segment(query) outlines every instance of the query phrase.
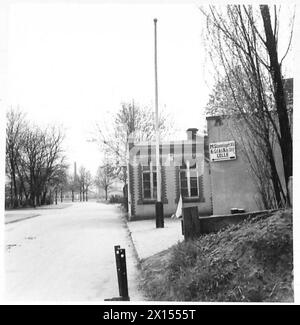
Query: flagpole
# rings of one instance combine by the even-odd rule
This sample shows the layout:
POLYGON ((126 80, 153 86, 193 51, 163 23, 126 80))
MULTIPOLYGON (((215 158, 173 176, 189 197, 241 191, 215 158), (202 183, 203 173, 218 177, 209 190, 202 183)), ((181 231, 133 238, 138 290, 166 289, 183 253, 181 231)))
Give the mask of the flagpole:
POLYGON ((163 205, 161 197, 161 175, 160 156, 160 152, 159 125, 158 102, 158 89, 157 66, 157 20, 155 17, 154 22, 154 52, 155 84, 155 123, 156 145, 156 164, 157 186, 157 200, 155 205, 156 217, 156 228, 163 228, 164 224, 163 205))

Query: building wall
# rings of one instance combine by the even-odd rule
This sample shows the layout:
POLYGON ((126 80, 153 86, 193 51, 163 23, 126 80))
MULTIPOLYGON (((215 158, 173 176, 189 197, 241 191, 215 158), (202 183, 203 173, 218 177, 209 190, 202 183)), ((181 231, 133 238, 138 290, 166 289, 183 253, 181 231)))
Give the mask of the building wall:
MULTIPOLYGON (((247 212, 259 211, 263 208, 255 179, 251 171, 248 161, 244 155, 241 138, 237 139, 234 135, 235 126, 232 120, 219 117, 207 117, 207 129, 208 135, 205 139, 203 155, 203 142, 200 143, 197 158, 200 162, 204 160, 204 168, 198 175, 202 174, 201 181, 203 196, 201 200, 183 201, 183 207, 198 206, 199 215, 204 216, 229 214, 232 208, 236 208, 243 209, 247 212), (210 161, 208 147, 209 143, 221 142, 235 140, 235 145, 236 159, 225 161, 210 161)), ((169 166, 164 166, 162 173, 163 182, 162 191, 165 216, 170 216, 175 213, 180 196, 179 167, 169 166)), ((133 193, 132 202, 132 219, 151 218, 155 218, 155 201, 151 202, 143 202, 142 195, 142 174, 138 167, 132 167, 131 178, 131 193, 133 193)), ((279 146, 275 142, 274 152, 276 165, 281 182, 285 188, 285 185, 282 158, 279 146)), ((241 124, 243 142, 247 139, 246 130, 241 124)), ((180 147, 185 141, 175 144, 180 147)), ((155 162, 155 157, 152 153, 151 160, 155 162)), ((167 148, 169 143, 163 144, 167 148)), ((155 152, 152 147, 151 152, 155 152)))
MULTIPOLYGON (((241 144, 234 137, 230 130, 234 129, 233 121, 229 119, 224 119, 217 117, 211 117, 207 119, 208 142, 211 143, 235 140, 236 148, 236 159, 228 161, 220 161, 210 162, 213 212, 214 215, 230 213, 230 208, 239 208, 243 209, 247 212, 260 210, 262 207, 260 203, 260 196, 255 183, 255 179, 252 175, 248 162, 244 156, 242 151, 241 144)), ((275 158, 281 180, 284 185, 284 178, 281 154, 279 148, 275 146, 275 158)))
MULTIPOLYGON (((134 171, 133 175, 134 177, 134 184, 133 188, 134 196, 133 202, 134 208, 134 213, 131 218, 132 220, 136 219, 155 218, 155 200, 150 203, 142 200, 142 178, 139 172, 139 167, 135 166, 137 167, 133 167, 134 171)), ((171 216, 175 212, 177 204, 175 202, 175 168, 170 166, 165 168, 164 172, 162 172, 162 176, 164 184, 165 189, 162 188, 163 193, 164 213, 165 216, 171 216)))
MULTIPOLYGON (((204 216, 225 214, 229 214, 232 208, 244 209, 246 212, 257 211, 263 208, 261 202, 260 197, 255 180, 251 172, 249 164, 242 151, 242 144, 233 136, 234 125, 232 120, 218 117, 209 117, 207 120, 207 129, 208 135, 204 144, 205 150, 203 150, 203 142, 201 143, 202 149, 199 148, 197 158, 200 162, 204 160, 204 168, 198 175, 203 175, 201 178, 201 185, 204 197, 200 200, 183 201, 183 207, 198 206, 199 215, 204 216), (209 158, 208 147, 209 143, 221 142, 235 140, 236 160, 210 162, 209 158)), ((175 213, 180 195, 179 174, 179 167, 169 166, 164 166, 162 174, 163 182, 162 191, 165 216, 170 216, 175 213)), ((132 168, 131 176, 132 210, 132 219, 155 218, 155 201, 151 202, 144 202, 142 198, 142 173, 140 168, 136 166, 132 168)), ((282 184, 284 184, 284 178, 281 154, 279 148, 275 146, 275 158, 282 184)), ((152 155, 150 160, 155 161, 155 157, 152 155)), ((152 147, 151 152, 155 152, 152 147)), ((166 142, 165 146, 170 145, 166 142)))
MULTIPOLYGON (((164 205, 164 216, 168 217, 172 215, 176 212, 177 206, 179 199, 180 191, 178 177, 179 179, 179 169, 173 166, 169 166, 164 168, 162 175, 164 179, 165 193, 163 201, 164 205)), ((142 179, 139 174, 138 167, 133 167, 132 177, 134 177, 133 184, 133 212, 130 219, 133 220, 138 219, 155 218, 155 202, 151 203, 151 204, 141 201, 141 185, 142 179)), ((204 199, 202 202, 183 202, 183 207, 197 206, 200 215, 211 215, 212 208, 211 201, 211 196, 209 170, 209 163, 205 162, 202 188, 204 199)))
POLYGON ((208 216, 212 214, 213 214, 212 197, 212 188, 210 170, 210 164, 209 160, 205 159, 204 164, 203 185, 204 197, 205 201, 200 203, 198 206, 198 209, 199 215, 204 216, 208 216))
MULTIPOLYGON (((240 143, 236 142, 236 160, 210 162, 211 179, 213 215, 230 213, 230 208, 240 208, 246 211, 258 210, 259 208, 257 204, 258 197, 256 187, 252 179, 247 163, 243 158, 241 151, 241 147, 240 143)), ((230 131, 232 124, 230 120, 220 120, 213 118, 207 120, 207 127, 209 143, 221 142, 226 141, 235 140, 230 131)))

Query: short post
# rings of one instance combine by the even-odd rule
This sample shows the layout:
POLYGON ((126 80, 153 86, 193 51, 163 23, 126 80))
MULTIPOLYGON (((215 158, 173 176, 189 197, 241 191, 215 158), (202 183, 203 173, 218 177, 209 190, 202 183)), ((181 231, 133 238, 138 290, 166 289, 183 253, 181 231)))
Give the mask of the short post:
POLYGON ((126 257, 125 249, 120 249, 120 259, 121 277, 121 292, 120 296, 125 299, 123 300, 129 301, 128 287, 127 276, 126 257))
POLYGON ((184 239, 186 240, 195 238, 199 237, 201 233, 200 222, 199 218, 198 217, 198 207, 196 206, 192 206, 194 207, 189 207, 183 208, 183 218, 182 231, 184 235, 184 239))
POLYGON ((120 245, 116 245, 115 247, 114 245, 115 255, 116 264, 117 272, 118 284, 119 292, 120 297, 121 295, 121 275, 120 258, 120 245))
POLYGON ((118 245, 114 247, 115 251, 116 264, 119 290, 120 300, 127 301, 129 301, 128 286, 127 275, 126 258, 126 254, 125 249, 120 248, 120 246, 118 245))
POLYGON ((164 228, 164 224, 163 209, 163 203, 161 202, 156 202, 155 206, 156 214, 156 228, 164 228))

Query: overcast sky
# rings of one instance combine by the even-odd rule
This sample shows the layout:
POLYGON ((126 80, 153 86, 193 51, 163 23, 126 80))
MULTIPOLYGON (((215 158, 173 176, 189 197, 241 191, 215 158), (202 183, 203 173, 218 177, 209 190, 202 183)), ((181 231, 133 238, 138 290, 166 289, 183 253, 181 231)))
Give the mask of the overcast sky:
POLYGON ((27 113, 27 117, 39 124, 56 123, 63 125, 66 131, 66 146, 69 162, 77 161, 77 166, 84 165, 94 173, 101 160, 101 154, 95 144, 86 142, 96 122, 105 120, 114 112, 120 108, 120 103, 134 99, 136 103, 153 108, 154 96, 154 29, 153 18, 158 18, 158 60, 159 106, 171 114, 181 138, 185 138, 185 130, 190 127, 202 129, 204 124, 203 113, 207 102, 212 79, 207 70, 208 65, 201 35, 204 19, 195 3, 137 4, 131 3, 121 4, 69 2, 55 1, 52 5, 44 1, 23 4, 19 1, 9 6, 8 16, 7 89, 7 105, 18 106, 27 113))
POLYGON ((158 18, 158 57, 159 105, 174 116, 176 127, 183 132, 181 137, 185 137, 184 131, 189 127, 203 128, 202 113, 208 98, 208 90, 205 83, 203 63, 205 58, 201 40, 202 18, 199 9, 193 4, 140 5, 130 4, 66 4, 62 3, 48 4, 21 4, 10 5, 8 25, 8 103, 25 111, 29 119, 41 124, 56 122, 64 125, 67 135, 66 144, 70 162, 76 160, 78 165, 83 164, 93 172, 100 163, 101 156, 95 144, 85 142, 95 123, 119 109, 121 102, 134 100, 141 105, 146 105, 153 108, 154 94, 154 29, 153 18, 158 18))

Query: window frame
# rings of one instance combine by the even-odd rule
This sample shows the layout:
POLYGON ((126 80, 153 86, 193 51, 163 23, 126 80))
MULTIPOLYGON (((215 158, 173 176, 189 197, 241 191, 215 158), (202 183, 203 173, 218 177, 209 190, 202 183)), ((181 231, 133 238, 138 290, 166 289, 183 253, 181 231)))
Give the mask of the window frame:
POLYGON ((154 168, 152 162, 150 162, 150 166, 149 170, 143 170, 142 173, 142 199, 145 201, 152 201, 157 199, 157 176, 156 177, 156 186, 154 186, 155 182, 154 177, 154 175, 157 175, 156 172, 156 168, 154 168), (144 175, 146 174, 150 174, 150 197, 145 197, 144 175))
MULTIPOLYGON (((182 196, 182 198, 188 200, 199 199, 200 197, 199 178, 198 168, 197 163, 195 163, 195 167, 190 167, 190 162, 187 160, 185 163, 185 168, 180 167, 179 172, 179 180, 180 192, 182 196), (197 195, 192 196, 191 175, 191 171, 196 172, 197 190, 197 195), (188 196, 184 196, 183 194, 182 187, 182 178, 181 174, 184 173, 185 173, 185 177, 187 181, 187 190, 188 196)), ((193 178, 195 177, 193 176, 192 176, 193 178)))

